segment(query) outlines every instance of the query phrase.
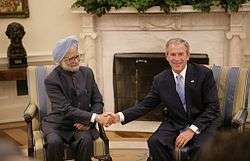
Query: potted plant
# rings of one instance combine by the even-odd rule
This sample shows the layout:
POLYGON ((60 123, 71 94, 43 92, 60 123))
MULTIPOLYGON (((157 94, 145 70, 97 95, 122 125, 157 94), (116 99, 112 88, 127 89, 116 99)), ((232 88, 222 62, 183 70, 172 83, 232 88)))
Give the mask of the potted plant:
POLYGON ((116 9, 118 9, 122 7, 131 7, 136 9, 139 13, 143 13, 144 12, 148 9, 154 6, 160 6, 160 9, 167 13, 171 12, 172 10, 176 10, 179 6, 186 5, 192 5, 193 9, 195 10, 199 10, 203 12, 208 12, 210 11, 212 6, 218 6, 225 9, 225 11, 237 12, 240 7, 245 3, 249 1, 250 0, 77 0, 73 3, 72 7, 83 7, 84 9, 87 13, 96 14, 97 16, 101 16, 106 13, 109 12, 112 7, 116 9))

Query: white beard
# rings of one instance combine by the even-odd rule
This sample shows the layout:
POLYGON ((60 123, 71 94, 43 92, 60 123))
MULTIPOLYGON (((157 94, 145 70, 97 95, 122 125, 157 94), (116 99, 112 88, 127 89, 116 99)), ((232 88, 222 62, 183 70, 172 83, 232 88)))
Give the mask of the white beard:
POLYGON ((60 65, 65 71, 75 72, 78 71, 80 66, 79 65, 72 67, 68 66, 63 60, 60 65))

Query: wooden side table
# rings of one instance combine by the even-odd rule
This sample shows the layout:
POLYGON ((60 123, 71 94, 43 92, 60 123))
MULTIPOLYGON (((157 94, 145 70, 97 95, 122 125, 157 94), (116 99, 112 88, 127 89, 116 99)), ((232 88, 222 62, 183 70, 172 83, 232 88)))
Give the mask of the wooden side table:
POLYGON ((27 80, 26 73, 26 68, 12 68, 4 67, 0 67, 0 81, 7 81, 22 80, 27 80))
POLYGON ((17 93, 17 95, 26 95, 28 94, 27 81, 26 68, 12 68, 4 67, 0 67, 0 81, 16 81, 17 93))

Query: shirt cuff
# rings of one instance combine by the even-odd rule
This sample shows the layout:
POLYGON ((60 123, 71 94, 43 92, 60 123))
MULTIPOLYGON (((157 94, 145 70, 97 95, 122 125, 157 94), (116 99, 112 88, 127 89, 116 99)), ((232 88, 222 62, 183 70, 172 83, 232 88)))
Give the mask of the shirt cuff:
POLYGON ((118 114, 120 118, 120 122, 123 122, 125 119, 124 114, 122 112, 118 112, 118 114))
POLYGON ((192 125, 189 127, 194 133, 199 134, 200 134, 200 132, 197 126, 193 125, 192 125))
POLYGON ((97 115, 96 113, 93 113, 91 117, 91 118, 90 122, 93 123, 94 123, 97 115))

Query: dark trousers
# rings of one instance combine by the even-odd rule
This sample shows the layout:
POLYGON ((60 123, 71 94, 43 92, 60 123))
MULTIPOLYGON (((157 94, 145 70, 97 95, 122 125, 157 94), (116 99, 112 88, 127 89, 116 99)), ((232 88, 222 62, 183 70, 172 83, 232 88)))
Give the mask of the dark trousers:
POLYGON ((148 141, 149 153, 152 160, 153 161, 171 161, 173 160, 172 151, 167 145, 163 145, 159 140, 157 136, 153 134, 149 139, 148 141))
MULTIPOLYGON (((174 153, 173 149, 166 145, 163 145, 159 140, 158 138, 153 135, 149 138, 148 143, 149 150, 150 156, 152 161, 174 161, 173 154, 174 153)), ((201 150, 199 147, 194 147, 194 145, 190 146, 193 149, 191 150, 190 150, 188 154, 184 154, 185 156, 188 155, 188 157, 185 157, 187 161, 198 161, 200 156, 201 150)))
MULTIPOLYGON (((179 133, 177 133, 173 130, 169 129, 165 129, 164 131, 160 130, 158 130, 149 138, 148 143, 149 151, 151 158, 151 160, 156 161, 173 161, 174 159, 173 155, 174 153, 174 148, 175 140, 179 133)), ((185 152, 185 149, 184 152, 180 155, 185 156, 185 160, 190 161, 198 161, 200 157, 203 147, 207 143, 211 141, 214 137, 216 130, 214 130, 214 127, 210 127, 210 128, 206 130, 202 133, 198 135, 194 135, 194 137, 187 143, 185 147, 189 147, 188 153, 185 152)))
POLYGON ((75 161, 91 161, 91 157, 93 146, 93 139, 91 134, 90 131, 83 131, 67 132, 59 131, 53 131, 46 135, 46 155, 47 161, 63 161, 64 157, 64 143, 68 143, 71 147, 75 154, 75 161))

